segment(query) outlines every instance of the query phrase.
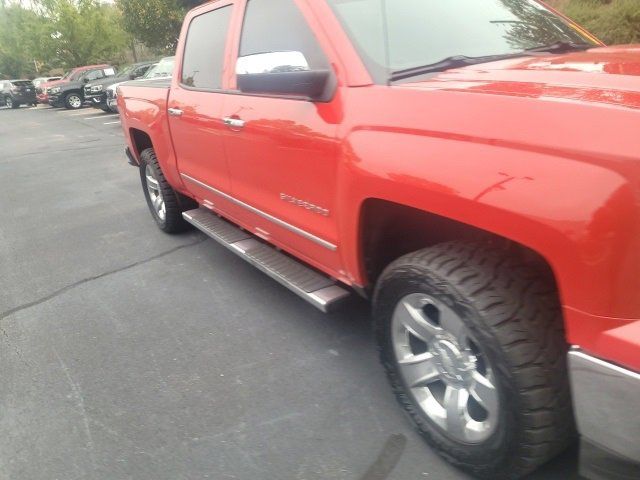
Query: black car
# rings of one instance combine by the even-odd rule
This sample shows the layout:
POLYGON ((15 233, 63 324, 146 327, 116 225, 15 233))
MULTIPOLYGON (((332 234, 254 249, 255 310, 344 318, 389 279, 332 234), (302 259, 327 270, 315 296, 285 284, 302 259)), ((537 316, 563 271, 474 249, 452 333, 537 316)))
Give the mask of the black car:
POLYGON ((88 83, 106 78, 110 78, 115 77, 116 73, 115 68, 110 66, 104 66, 93 69, 87 70, 79 77, 73 81, 56 85, 52 87, 48 90, 49 104, 54 107, 64 107, 68 109, 77 109, 82 108, 84 101, 84 87, 88 83))
POLYGON ((0 106, 3 105, 16 110, 21 105, 37 105, 36 90, 33 84, 30 80, 26 80, 0 80, 0 106))
POLYGON ((126 67, 114 76, 109 77, 89 83, 84 86, 84 101, 95 108, 99 108, 106 112, 110 111, 107 105, 106 98, 106 91, 108 87, 116 83, 136 79, 142 77, 156 62, 150 61, 137 63, 126 67))

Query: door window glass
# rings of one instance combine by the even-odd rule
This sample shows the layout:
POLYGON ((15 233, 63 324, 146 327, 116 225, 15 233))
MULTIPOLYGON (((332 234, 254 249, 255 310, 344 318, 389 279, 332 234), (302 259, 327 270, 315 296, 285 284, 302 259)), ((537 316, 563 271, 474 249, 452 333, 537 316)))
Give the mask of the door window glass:
POLYGON ((315 37, 302 14, 292 0, 249 0, 245 16, 240 47, 240 57, 268 52, 286 52, 295 51, 303 53, 311 70, 329 69, 328 62, 315 37))
POLYGON ((182 69, 182 84, 199 89, 220 89, 222 85, 222 76, 224 65, 224 56, 228 30, 232 9, 230 5, 198 16, 193 19, 189 27, 184 53, 184 57, 182 69))
POLYGON ((87 73, 86 78, 89 81, 100 79, 104 77, 102 70, 95 70, 87 73))

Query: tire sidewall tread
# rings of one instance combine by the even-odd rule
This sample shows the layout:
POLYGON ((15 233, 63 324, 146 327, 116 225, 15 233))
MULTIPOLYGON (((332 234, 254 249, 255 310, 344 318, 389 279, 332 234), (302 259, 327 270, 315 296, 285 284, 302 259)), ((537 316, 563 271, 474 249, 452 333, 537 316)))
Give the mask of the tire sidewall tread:
POLYGON ((193 228, 190 224, 183 219, 182 212, 183 212, 198 205, 193 200, 175 191, 167 181, 162 171, 155 153, 153 149, 150 148, 143 151, 140 155, 140 176, 143 190, 147 204, 154 219, 159 228, 163 231, 170 234, 183 232, 193 228), (158 216, 153 207, 147 187, 146 176, 146 169, 147 165, 153 170, 165 203, 166 214, 164 221, 158 216))
POLYGON ((443 456, 452 463, 475 475, 485 478, 520 478, 564 449, 573 437, 573 421, 566 369, 566 346, 560 309, 555 290, 548 285, 549 281, 529 266, 513 259, 500 250, 480 244, 450 242, 425 249, 402 257, 388 266, 379 279, 374 296, 374 319, 379 352, 396 397, 420 433, 443 456), (484 442, 477 445, 465 445, 450 439, 414 404, 413 398, 402 379, 396 363, 390 333, 391 318, 397 302, 408 293, 425 292, 443 302, 458 313, 492 365, 500 396, 500 412, 498 429, 484 442))

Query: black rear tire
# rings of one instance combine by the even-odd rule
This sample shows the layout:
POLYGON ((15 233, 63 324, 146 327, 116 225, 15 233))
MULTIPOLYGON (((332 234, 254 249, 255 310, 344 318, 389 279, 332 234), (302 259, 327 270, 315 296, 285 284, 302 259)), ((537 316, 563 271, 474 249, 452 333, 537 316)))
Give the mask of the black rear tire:
POLYGON ((553 277, 512 257, 503 251, 478 244, 452 242, 438 245, 404 256, 388 266, 378 281, 374 301, 374 314, 380 355, 396 397, 426 441, 449 462, 474 475, 486 479, 518 479, 534 470, 565 449, 574 438, 575 433, 566 363, 566 346, 561 312, 553 277), (391 329, 393 315, 400 300, 413 293, 424 293, 441 301, 457 313, 485 356, 495 377, 499 402, 497 429, 481 443, 464 443, 457 440, 434 422, 416 400, 412 391, 404 381, 394 348, 391 329))
POLYGON ((192 199, 174 190, 167 181, 161 169, 155 153, 152 148, 148 148, 141 153, 140 158, 140 174, 143 191, 151 213, 159 228, 166 233, 172 234, 183 232, 192 228, 190 224, 183 219, 182 212, 192 209, 197 208, 197 203, 192 199), (149 168, 158 185, 164 204, 164 218, 161 218, 153 204, 148 186, 147 172, 147 168, 149 168))

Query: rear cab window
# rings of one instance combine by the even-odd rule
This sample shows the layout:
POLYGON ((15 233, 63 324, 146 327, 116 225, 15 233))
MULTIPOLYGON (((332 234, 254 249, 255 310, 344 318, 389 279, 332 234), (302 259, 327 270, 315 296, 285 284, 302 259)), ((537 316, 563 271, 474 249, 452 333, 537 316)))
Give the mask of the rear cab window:
POLYGON ((184 50, 181 78, 180 83, 187 88, 199 90, 220 90, 222 86, 225 52, 232 9, 232 4, 202 14, 194 18, 190 23, 184 50))

